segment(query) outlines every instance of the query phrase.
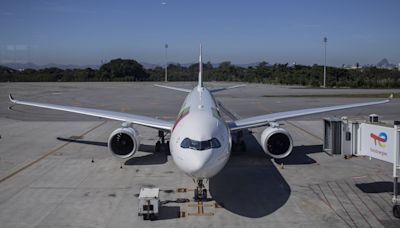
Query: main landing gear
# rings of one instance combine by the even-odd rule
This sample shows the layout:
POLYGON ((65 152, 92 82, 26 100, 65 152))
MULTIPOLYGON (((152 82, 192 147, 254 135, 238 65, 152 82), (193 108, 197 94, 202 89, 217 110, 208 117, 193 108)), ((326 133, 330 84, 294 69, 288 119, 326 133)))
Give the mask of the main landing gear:
POLYGON ((232 142, 232 147, 231 151, 236 154, 238 154, 246 151, 246 144, 244 140, 243 139, 243 130, 236 132, 234 136, 234 140, 232 142))
POLYGON ((165 141, 165 139, 166 133, 163 131, 158 131, 159 140, 156 142, 155 147, 155 151, 158 152, 164 152, 169 155, 170 154, 169 147, 169 141, 165 141))
POLYGON ((194 200, 197 201, 207 201, 207 190, 204 185, 203 183, 203 179, 199 179, 198 181, 197 179, 197 186, 195 190, 194 191, 194 200))

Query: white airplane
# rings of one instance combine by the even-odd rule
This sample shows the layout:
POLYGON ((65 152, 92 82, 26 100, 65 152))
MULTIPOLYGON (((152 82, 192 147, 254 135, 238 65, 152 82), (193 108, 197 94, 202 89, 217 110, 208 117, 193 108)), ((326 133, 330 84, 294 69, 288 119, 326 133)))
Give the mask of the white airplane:
POLYGON ((237 137, 236 142, 232 142, 232 133, 245 129, 266 126, 261 136, 261 145, 266 154, 274 158, 285 158, 291 153, 293 146, 293 141, 288 131, 280 127, 275 121, 296 117, 331 111, 366 106, 387 103, 392 97, 386 100, 307 109, 274 113, 235 120, 226 122, 220 115, 220 106, 212 95, 216 92, 240 87, 244 85, 222 88, 208 89, 203 85, 202 72, 202 56, 200 45, 199 68, 198 85, 192 90, 161 85, 157 86, 188 93, 179 113, 174 122, 139 115, 110 111, 86 108, 57 105, 16 100, 10 93, 9 97, 11 102, 18 104, 63 111, 116 120, 123 122, 122 126, 111 133, 108 140, 108 148, 115 156, 124 159, 132 158, 140 146, 139 135, 133 124, 158 129, 161 140, 156 143, 156 151, 169 148, 164 138, 166 134, 170 133, 169 147, 173 160, 177 166, 198 184, 193 198, 203 200, 207 198, 207 192, 202 181, 216 175, 226 164, 230 156, 232 145, 238 145, 244 150, 245 145, 241 137, 237 137))

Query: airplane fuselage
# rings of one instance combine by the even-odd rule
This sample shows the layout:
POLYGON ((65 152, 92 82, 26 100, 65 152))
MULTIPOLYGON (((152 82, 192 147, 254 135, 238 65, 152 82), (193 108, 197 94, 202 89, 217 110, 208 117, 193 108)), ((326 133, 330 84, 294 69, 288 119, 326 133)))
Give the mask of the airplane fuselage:
POLYGON ((173 160, 178 167, 188 175, 195 179, 207 179, 217 174, 225 165, 229 159, 232 143, 229 129, 219 113, 217 105, 213 96, 205 87, 195 87, 188 95, 184 102, 176 120, 171 133, 170 144, 170 149, 173 160))

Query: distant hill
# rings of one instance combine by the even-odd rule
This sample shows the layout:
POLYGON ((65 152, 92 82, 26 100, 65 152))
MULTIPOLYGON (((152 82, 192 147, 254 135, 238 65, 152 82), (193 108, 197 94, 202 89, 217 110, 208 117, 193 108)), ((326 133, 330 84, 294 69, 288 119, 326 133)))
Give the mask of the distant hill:
POLYGON ((384 58, 376 64, 378 67, 381 67, 390 65, 389 61, 385 58, 384 58))
POLYGON ((260 64, 260 62, 253 62, 255 63, 240 64, 234 64, 234 65, 246 68, 250 67, 254 67, 260 64))
POLYGON ((5 66, 1 66, 0 64, 0 74, 7 72, 8 73, 14 73, 16 70, 13 69, 5 66))
POLYGON ((379 68, 384 68, 389 69, 396 68, 396 65, 395 64, 391 64, 386 58, 384 58, 375 65, 379 68))
POLYGON ((144 67, 142 68, 149 69, 153 69, 160 66, 159 64, 155 64, 144 62, 138 62, 144 67))
POLYGON ((65 64, 67 65, 60 64, 56 64, 52 63, 44 65, 37 65, 33 63, 4 63, 3 65, 10 68, 17 70, 24 69, 36 69, 34 70, 49 68, 53 68, 53 67, 65 70, 68 69, 84 69, 88 68, 97 69, 101 66, 97 65, 81 65, 65 64))
MULTIPOLYGON (((48 68, 57 68, 65 70, 68 69, 84 69, 88 68, 95 69, 99 69, 101 65, 86 65, 64 64, 58 64, 52 63, 44 65, 39 65, 32 63, 3 63, 2 65, 16 70, 27 69, 33 69, 38 70, 48 68)), ((164 64, 156 64, 144 62, 138 62, 146 69, 153 69, 157 67, 164 67, 164 64)), ((232 65, 245 68, 258 66, 260 62, 253 62, 255 63, 239 64, 233 64, 232 62, 232 65)), ((188 67, 194 64, 198 64, 197 62, 187 63, 170 62, 167 64, 172 64, 176 65, 179 64, 183 67, 188 67)), ((212 63, 213 67, 215 68, 220 67, 218 66, 222 63, 212 63)))
MULTIPOLYGON (((88 68, 95 69, 99 69, 101 65, 93 65, 95 64, 89 65, 84 65, 64 64, 56 64, 52 63, 44 65, 39 65, 32 63, 4 63, 3 65, 16 70, 25 69, 33 69, 38 70, 40 69, 51 68, 53 67, 65 70, 68 69, 84 69, 88 68)), ((139 63, 142 64, 145 69, 152 69, 160 65, 149 63, 143 62, 139 63)))
MULTIPOLYGON (((255 63, 239 64, 235 64, 231 63, 232 65, 245 68, 251 67, 255 67, 255 66, 259 65, 260 62, 255 62, 255 63)), ((174 62, 172 62, 168 64, 179 64, 184 67, 188 67, 194 64, 198 64, 197 62, 189 63, 182 63, 182 64, 174 62)), ((220 67, 218 66, 222 63, 211 63, 214 68, 220 67)))

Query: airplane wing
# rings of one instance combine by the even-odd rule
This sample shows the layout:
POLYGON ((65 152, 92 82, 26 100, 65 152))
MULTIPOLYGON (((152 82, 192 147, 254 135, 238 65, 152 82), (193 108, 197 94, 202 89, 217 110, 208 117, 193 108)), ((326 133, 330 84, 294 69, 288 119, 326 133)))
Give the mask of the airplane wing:
POLYGON ((292 118, 302 116, 320 113, 332 111, 352 108, 365 106, 381 104, 389 102, 393 96, 392 94, 387 100, 378 101, 361 103, 350 104, 334 106, 326 107, 314 108, 298 110, 282 112, 274 113, 263 115, 246 118, 241 119, 233 121, 228 123, 228 125, 232 131, 248 128, 252 128, 256 127, 265 126, 272 122, 284 119, 292 118))
POLYGON ((63 111, 81 114, 85 115, 98 117, 115 120, 132 123, 153 128, 163 130, 171 131, 172 129, 173 123, 169 121, 162 120, 155 118, 132 114, 112 111, 101 110, 97 109, 76 107, 41 103, 24 101, 20 101, 13 98, 13 96, 9 93, 9 98, 12 103, 18 104, 37 107, 43 108, 63 111))
POLYGON ((246 86, 245 84, 239 84, 241 85, 237 85, 228 87, 214 88, 208 90, 213 93, 213 92, 217 92, 227 90, 238 88, 246 86))
MULTIPOLYGON (((246 86, 245 84, 240 84, 242 85, 238 85, 227 87, 214 88, 208 89, 211 93, 216 92, 227 90, 238 88, 246 86)), ((184 92, 189 93, 192 91, 189 89, 181 88, 169 86, 164 85, 154 84, 154 86, 158 87, 165 88, 169 89, 184 92)))
POLYGON ((183 92, 189 93, 192 91, 189 89, 181 88, 169 86, 162 85, 156 84, 153 85, 157 87, 165 88, 169 89, 183 92))

